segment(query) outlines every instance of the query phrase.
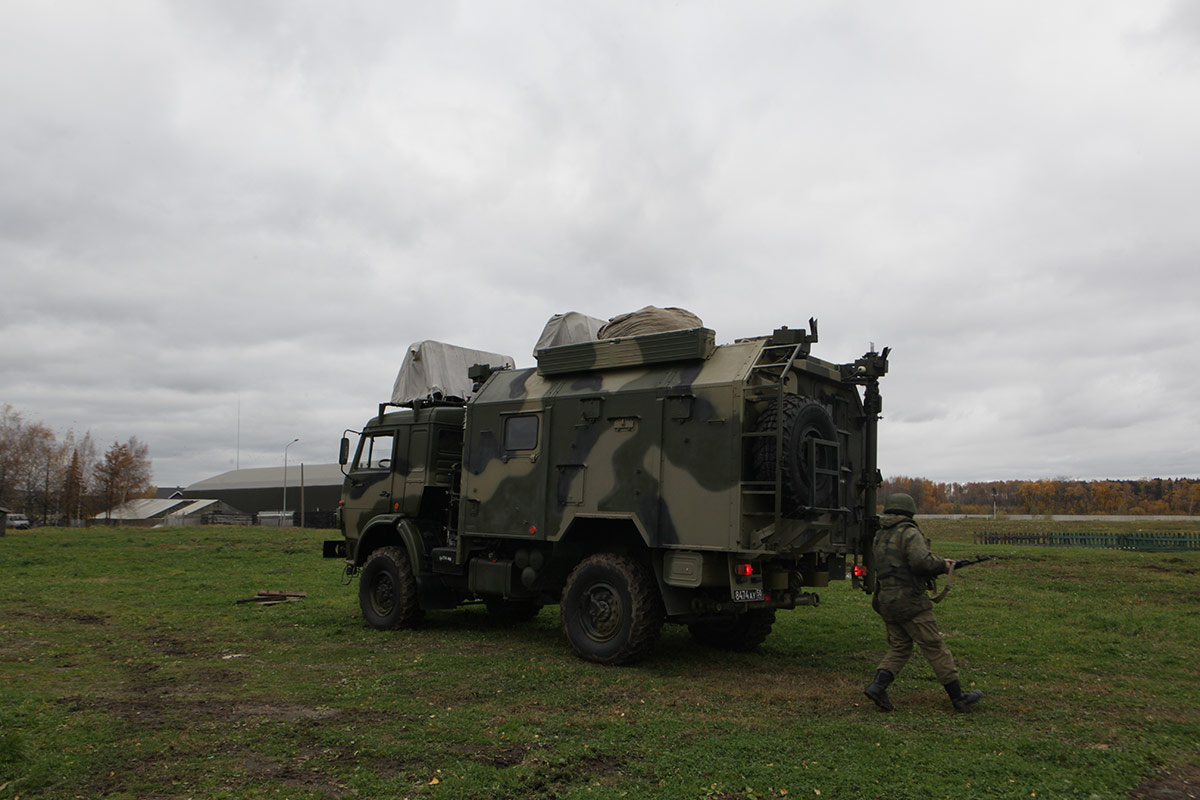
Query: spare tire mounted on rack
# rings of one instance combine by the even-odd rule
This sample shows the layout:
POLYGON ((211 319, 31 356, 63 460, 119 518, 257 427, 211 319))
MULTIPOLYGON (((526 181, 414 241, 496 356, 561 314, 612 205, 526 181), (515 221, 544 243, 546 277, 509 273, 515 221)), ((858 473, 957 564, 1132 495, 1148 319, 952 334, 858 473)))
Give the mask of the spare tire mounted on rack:
MULTIPOLYGON (((774 431, 778 425, 782 430, 782 510, 786 515, 804 507, 837 507, 838 440, 836 427, 828 409, 807 397, 786 394, 783 398, 783 412, 779 414, 779 401, 772 401, 753 425, 756 432, 774 431), (813 439, 834 443, 833 447, 817 444, 810 455, 808 444, 813 439)), ((752 449, 752 463, 754 478, 759 481, 774 481, 776 456, 775 437, 759 436, 752 449)))

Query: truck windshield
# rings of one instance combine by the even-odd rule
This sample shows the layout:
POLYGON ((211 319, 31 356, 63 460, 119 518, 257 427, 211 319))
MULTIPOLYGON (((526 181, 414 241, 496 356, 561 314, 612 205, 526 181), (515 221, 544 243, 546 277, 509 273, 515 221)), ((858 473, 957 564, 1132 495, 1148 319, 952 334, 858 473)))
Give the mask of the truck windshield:
POLYGON ((379 470, 390 469, 392 462, 394 447, 394 433, 388 432, 376 434, 366 434, 361 438, 358 452, 353 469, 358 470, 379 470))

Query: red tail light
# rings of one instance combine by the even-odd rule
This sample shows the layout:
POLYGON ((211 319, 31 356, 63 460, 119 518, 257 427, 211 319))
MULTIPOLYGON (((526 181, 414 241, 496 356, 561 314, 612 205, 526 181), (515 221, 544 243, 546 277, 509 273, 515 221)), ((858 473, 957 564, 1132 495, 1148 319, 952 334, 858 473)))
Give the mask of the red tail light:
POLYGON ((754 575, 754 565, 750 563, 743 563, 735 565, 735 574, 739 576, 748 577, 754 575))
POLYGON ((867 573, 867 567, 860 565, 855 565, 853 569, 853 573, 854 577, 859 578, 866 577, 867 573))

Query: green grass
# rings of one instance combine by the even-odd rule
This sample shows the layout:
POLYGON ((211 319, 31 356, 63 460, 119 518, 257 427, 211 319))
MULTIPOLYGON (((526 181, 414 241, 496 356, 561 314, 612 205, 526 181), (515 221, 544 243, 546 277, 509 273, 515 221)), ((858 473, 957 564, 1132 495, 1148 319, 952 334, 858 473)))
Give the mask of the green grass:
MULTIPOLYGON (((973 713, 955 715, 929 667, 917 656, 892 687, 897 713, 881 715, 861 693, 884 650, 882 625, 863 596, 841 581, 821 591, 823 606, 780 613, 774 633, 757 653, 737 655, 702 649, 679 626, 668 626, 653 659, 633 668, 604 668, 576 659, 559 631, 557 608, 547 608, 531 623, 503 627, 476 608, 432 613, 420 630, 382 633, 365 627, 357 612, 356 585, 339 586, 339 563, 320 559, 321 532, 259 528, 117 529, 9 531, 0 546, 0 798, 596 798, 1086 798, 1147 797, 1164 770, 1199 778, 1200 555, 971 545, 973 530, 1028 530, 1031 523, 935 520, 925 524, 939 554, 962 557, 979 551, 1002 558, 964 570, 937 615, 966 683, 987 692, 973 713), (269 607, 235 603, 261 589, 306 590, 305 600, 269 607)), ((1183 525, 1119 523, 1102 529, 1196 529, 1183 525)))

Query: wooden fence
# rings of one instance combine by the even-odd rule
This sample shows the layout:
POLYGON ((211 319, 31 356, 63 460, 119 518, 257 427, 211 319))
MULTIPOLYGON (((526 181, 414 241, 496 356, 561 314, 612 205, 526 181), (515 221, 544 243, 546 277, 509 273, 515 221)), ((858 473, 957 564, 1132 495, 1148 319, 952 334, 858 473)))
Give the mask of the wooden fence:
POLYGON ((1163 552, 1200 551, 1200 533, 1063 533, 1055 532, 1027 534, 1023 533, 975 532, 974 544, 1022 545, 1060 547, 1076 547, 1114 549, 1134 551, 1163 552))

